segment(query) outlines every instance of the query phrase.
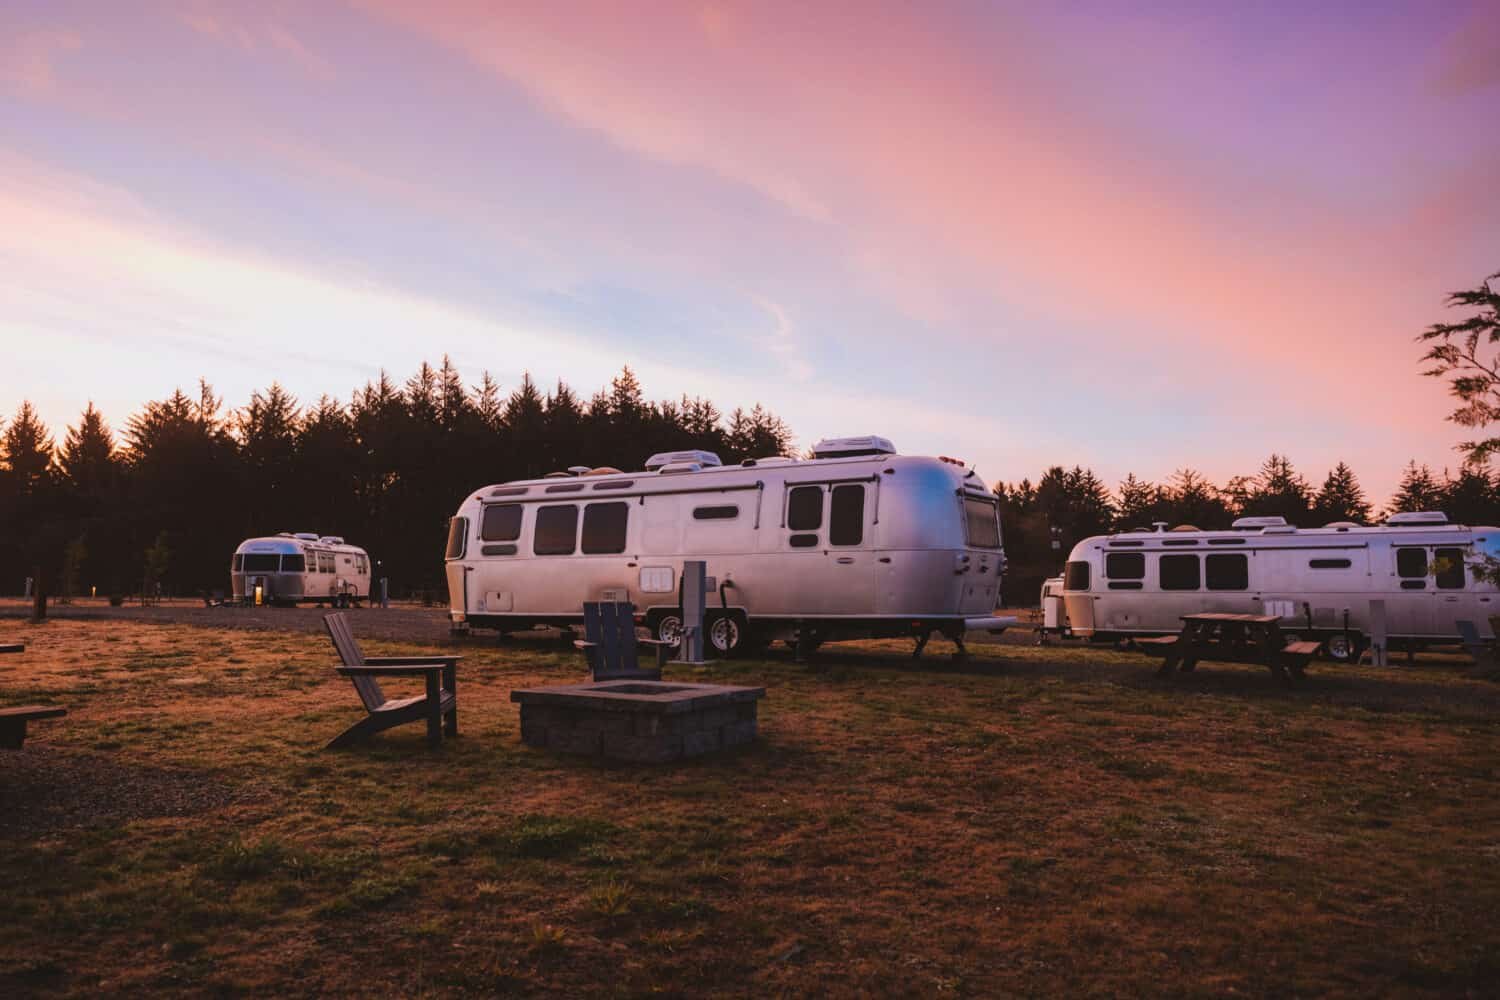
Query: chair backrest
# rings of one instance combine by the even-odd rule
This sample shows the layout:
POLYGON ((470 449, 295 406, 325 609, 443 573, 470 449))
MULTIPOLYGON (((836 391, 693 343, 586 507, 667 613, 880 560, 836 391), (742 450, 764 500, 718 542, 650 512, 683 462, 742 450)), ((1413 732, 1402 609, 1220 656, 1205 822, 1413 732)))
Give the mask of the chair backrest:
POLYGON ((637 676, 642 674, 638 665, 633 603, 628 602, 585 602, 584 607, 585 640, 596 644, 594 680, 603 680, 637 676))
MULTIPOLYGON (((324 616, 324 623, 344 666, 359 666, 364 664, 363 654, 343 612, 335 612, 324 616)), ((377 680, 369 676, 356 676, 351 679, 367 711, 374 712, 387 701, 377 680)))

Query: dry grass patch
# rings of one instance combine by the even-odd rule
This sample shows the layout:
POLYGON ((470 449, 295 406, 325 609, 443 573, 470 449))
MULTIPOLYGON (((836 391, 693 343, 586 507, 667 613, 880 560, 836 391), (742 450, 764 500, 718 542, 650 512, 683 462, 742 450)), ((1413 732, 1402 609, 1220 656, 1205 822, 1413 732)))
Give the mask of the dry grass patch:
MULTIPOLYGON (((461 739, 434 753, 416 725, 349 752, 324 753, 320 746, 362 712, 349 684, 332 673, 329 644, 318 636, 114 621, 59 621, 24 631, 28 654, 0 661, 4 699, 65 703, 71 715, 37 729, 26 751, 0 756, 0 868, 11 904, 0 944, 0 989, 9 995, 113 992, 424 993, 864 992, 873 994, 1151 992, 1486 992, 1500 974, 1500 864, 1500 688, 1465 678, 1441 659, 1382 671, 1315 666, 1304 691, 1284 692, 1262 671, 1211 664, 1187 679, 1157 680, 1147 659, 1094 648, 979 646, 969 664, 909 663, 899 643, 831 648, 817 671, 777 658, 711 666, 699 679, 766 684, 759 744, 743 753, 658 768, 611 767, 522 747, 510 688, 577 677, 581 662, 555 642, 471 643, 459 671, 461 739)), ((368 641, 375 655, 417 648, 368 641)))

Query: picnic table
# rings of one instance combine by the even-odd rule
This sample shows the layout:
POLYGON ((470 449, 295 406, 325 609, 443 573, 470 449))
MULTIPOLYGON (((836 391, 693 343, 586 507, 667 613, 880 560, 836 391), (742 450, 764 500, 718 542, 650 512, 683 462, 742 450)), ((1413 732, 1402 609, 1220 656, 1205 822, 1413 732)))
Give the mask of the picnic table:
POLYGON ((1279 616, 1211 612, 1180 616, 1184 626, 1178 635, 1136 640, 1137 645, 1148 653, 1165 656, 1158 675, 1169 676, 1176 670, 1191 672, 1200 660, 1258 664, 1266 666, 1276 678, 1289 685, 1302 677, 1308 662, 1321 646, 1317 641, 1288 641, 1281 631, 1279 616))

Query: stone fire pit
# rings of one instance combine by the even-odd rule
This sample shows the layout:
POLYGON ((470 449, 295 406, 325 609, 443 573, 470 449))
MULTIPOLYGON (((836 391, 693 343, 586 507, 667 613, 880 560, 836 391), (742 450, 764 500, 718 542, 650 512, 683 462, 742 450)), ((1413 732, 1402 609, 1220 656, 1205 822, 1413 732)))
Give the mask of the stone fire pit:
POLYGON ((522 740, 529 746, 633 762, 661 762, 696 756, 750 743, 756 738, 757 701, 765 695, 765 688, 654 681, 620 680, 514 690, 510 699, 520 704, 522 740))

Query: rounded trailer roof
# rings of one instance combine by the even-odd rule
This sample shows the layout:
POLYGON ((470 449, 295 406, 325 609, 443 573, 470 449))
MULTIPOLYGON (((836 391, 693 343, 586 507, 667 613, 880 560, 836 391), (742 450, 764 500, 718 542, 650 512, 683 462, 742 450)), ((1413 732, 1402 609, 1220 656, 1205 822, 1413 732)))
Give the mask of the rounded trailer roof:
POLYGON ((880 454, 799 460, 774 457, 733 465, 713 465, 678 471, 648 471, 599 473, 586 476, 560 476, 492 483, 468 495, 460 506, 471 504, 540 501, 559 503, 607 499, 615 489, 626 495, 740 487, 771 476, 793 480, 876 474, 880 468, 908 469, 917 468, 942 472, 954 487, 991 494, 991 489, 975 471, 955 460, 929 456, 880 454))
POLYGON ((366 553, 364 549, 347 543, 335 543, 277 535, 257 537, 243 540, 236 549, 236 553, 252 552, 298 554, 310 547, 330 551, 366 553))

